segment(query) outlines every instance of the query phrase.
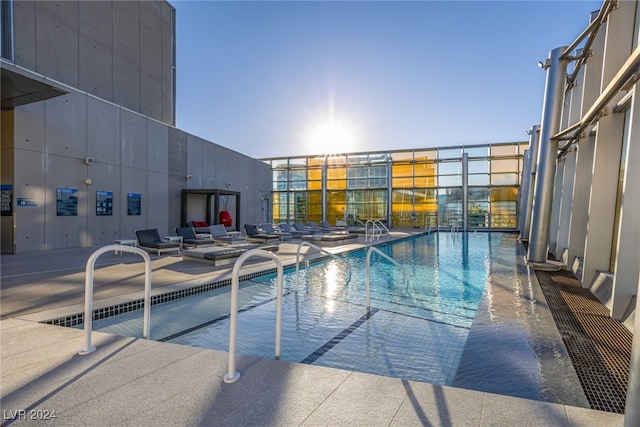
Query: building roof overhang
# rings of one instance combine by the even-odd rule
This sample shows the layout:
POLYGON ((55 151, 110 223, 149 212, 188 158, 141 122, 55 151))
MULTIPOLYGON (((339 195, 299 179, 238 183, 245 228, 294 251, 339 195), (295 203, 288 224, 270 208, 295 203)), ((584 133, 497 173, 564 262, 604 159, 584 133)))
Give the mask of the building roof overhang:
POLYGON ((43 76, 31 72, 5 60, 0 60, 1 76, 1 83, 0 92, 2 109, 12 109, 19 106, 41 101, 69 93, 69 91, 65 89, 59 84, 43 76))

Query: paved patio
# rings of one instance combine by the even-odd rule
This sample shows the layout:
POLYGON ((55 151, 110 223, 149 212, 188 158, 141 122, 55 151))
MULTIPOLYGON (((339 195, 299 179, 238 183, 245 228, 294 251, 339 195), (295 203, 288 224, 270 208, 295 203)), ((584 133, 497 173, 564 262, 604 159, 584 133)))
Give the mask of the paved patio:
MULTIPOLYGON (((496 386, 502 378, 487 382, 470 376, 466 384, 449 387, 328 368, 244 356, 238 357, 236 367, 242 376, 236 383, 226 384, 221 379, 228 369, 228 353, 93 332, 92 336, 96 351, 86 356, 77 355, 84 347, 84 331, 37 323, 63 314, 83 311, 85 262, 96 248, 76 248, 37 254, 2 255, 2 274, 0 340, 2 425, 159 425, 203 425, 230 426, 349 425, 506 426, 623 426, 623 416, 584 408, 578 395, 573 402, 560 403, 510 396, 481 389, 496 386)), ((144 272, 138 257, 132 254, 116 255, 110 252, 97 259, 95 279, 95 308, 139 296, 144 282, 144 272)), ((204 283, 229 274, 230 268, 217 268, 183 261, 179 256, 152 256, 153 293, 204 283)), ((478 340, 506 331, 507 324, 484 324, 471 339, 478 340)), ((501 281, 513 281, 513 276, 497 271, 489 289, 494 299, 505 286, 501 281)), ((282 244, 280 253, 285 264, 294 263, 297 244, 282 244)), ((474 358, 464 357, 460 370, 472 372, 474 358)), ((504 378, 518 374, 514 365, 501 371, 504 378)), ((318 256, 312 248, 304 248, 308 257, 318 256)), ((489 316, 486 310, 477 320, 484 323, 489 316)), ((254 263, 249 268, 264 269, 264 263, 254 263)), ((538 286, 534 275, 527 287, 538 286)), ((407 233, 395 233, 394 238, 404 237, 407 233)), ((495 347, 486 342, 489 353, 495 347)), ((565 394, 574 394, 570 385, 565 394)), ((548 339, 556 339, 551 329, 548 339)), ((481 360, 487 354, 476 353, 481 360)))

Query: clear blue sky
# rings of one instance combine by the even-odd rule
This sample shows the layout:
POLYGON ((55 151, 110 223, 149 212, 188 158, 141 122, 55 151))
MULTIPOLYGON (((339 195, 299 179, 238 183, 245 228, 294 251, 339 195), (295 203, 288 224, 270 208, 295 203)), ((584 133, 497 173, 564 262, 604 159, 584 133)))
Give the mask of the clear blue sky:
POLYGON ((552 49, 572 43, 588 25, 590 13, 600 8, 602 1, 377 1, 293 1, 195 1, 171 0, 177 14, 177 128, 255 158, 280 156, 476 144, 527 140, 526 130, 540 122, 546 72, 536 66, 552 49))

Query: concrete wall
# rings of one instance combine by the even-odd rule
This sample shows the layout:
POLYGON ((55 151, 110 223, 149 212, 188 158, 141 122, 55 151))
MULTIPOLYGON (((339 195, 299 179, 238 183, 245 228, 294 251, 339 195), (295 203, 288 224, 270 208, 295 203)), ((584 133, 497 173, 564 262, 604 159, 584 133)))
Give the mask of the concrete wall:
POLYGON ((124 107, 168 124, 175 124, 175 89, 173 81, 175 70, 174 48, 175 42, 175 9, 164 1, 14 1, 14 15, 15 63, 21 66, 124 107))
POLYGON ((135 238, 134 229, 157 228, 162 235, 173 234, 173 229, 180 225, 180 190, 187 188, 227 189, 241 192, 241 222, 259 222, 261 217, 261 195, 269 195, 271 184, 271 170, 269 165, 124 108, 82 92, 72 90, 69 94, 3 112, 3 168, 2 183, 14 185, 14 200, 28 200, 32 206, 14 206, 14 217, 2 221, 15 224, 14 241, 2 241, 2 253, 20 253, 72 247, 111 244, 116 238, 135 238), (78 203, 77 216, 57 216, 57 188, 77 189, 78 203), (113 216, 96 216, 96 191, 113 191, 113 216), (140 193, 142 202, 141 215, 127 215, 127 193, 140 193), (93 158, 93 165, 86 164, 87 157, 93 158))

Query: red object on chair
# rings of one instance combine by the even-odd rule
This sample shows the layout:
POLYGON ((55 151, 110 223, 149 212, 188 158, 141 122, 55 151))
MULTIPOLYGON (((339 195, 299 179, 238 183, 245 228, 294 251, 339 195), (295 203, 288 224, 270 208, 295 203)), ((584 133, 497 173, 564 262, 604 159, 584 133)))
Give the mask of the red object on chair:
POLYGON ((228 211, 220 211, 219 216, 219 222, 226 227, 228 227, 232 226, 232 216, 230 212, 228 211))

